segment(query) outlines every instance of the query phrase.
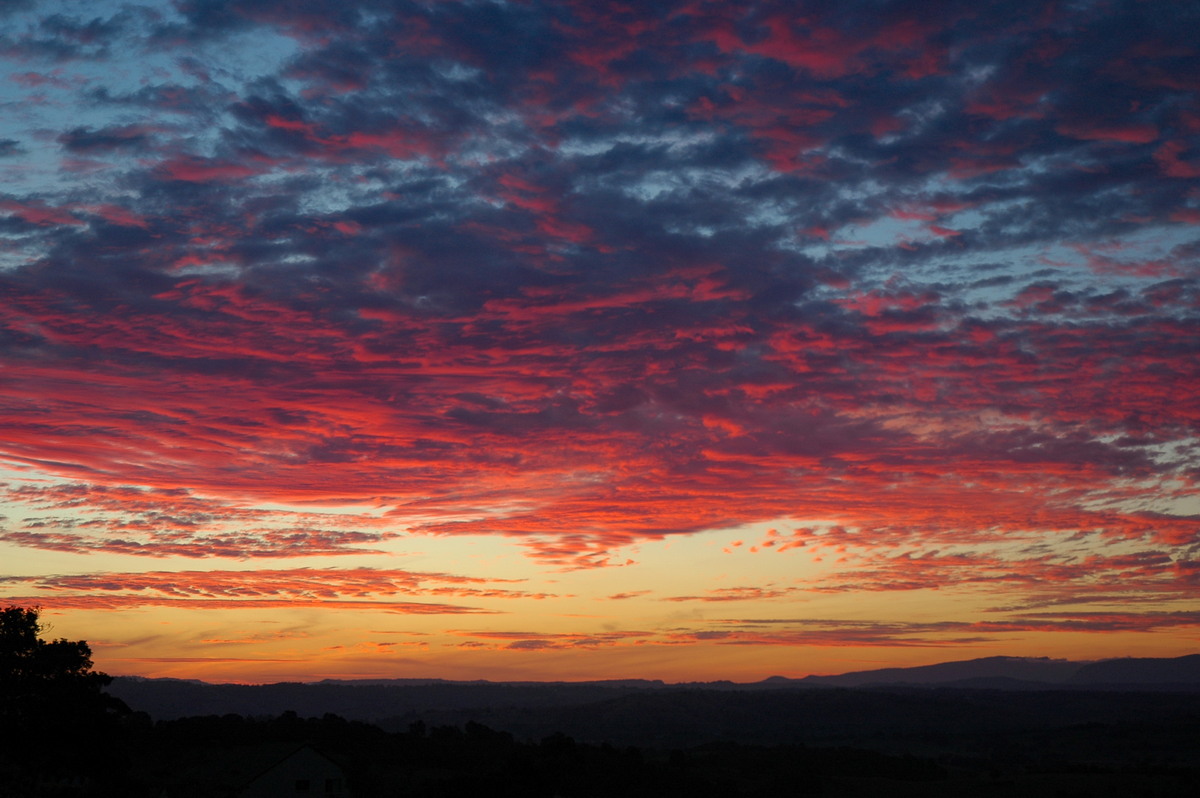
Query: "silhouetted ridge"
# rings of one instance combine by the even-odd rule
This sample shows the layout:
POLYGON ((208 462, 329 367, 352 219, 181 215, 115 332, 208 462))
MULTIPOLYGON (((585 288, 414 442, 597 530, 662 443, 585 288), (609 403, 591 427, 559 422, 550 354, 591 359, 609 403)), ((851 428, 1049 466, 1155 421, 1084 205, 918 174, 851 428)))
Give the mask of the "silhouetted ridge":
POLYGON ((1115 684, 1124 685, 1200 685, 1200 653, 1171 659, 1153 658, 1125 658, 1100 661, 1083 665, 1070 680, 1073 685, 1085 685, 1115 684))
POLYGON ((1081 668, 1082 663, 1056 659, 995 656, 991 657, 906 668, 890 668, 857 672, 831 676, 811 676, 801 681, 806 683, 841 686, 863 686, 877 684, 938 684, 945 685, 966 680, 987 679, 1008 679, 1041 683, 1065 683, 1081 668))
POLYGON ((365 719, 429 711, 456 711, 482 707, 555 708, 577 707, 627 696, 688 690, 716 693, 782 692, 838 687, 908 686, 925 688, 1019 690, 1077 689, 1200 690, 1200 658, 1199 654, 1170 659, 1127 658, 1085 663, 1045 658, 991 657, 908 668, 891 668, 801 679, 773 676, 756 683, 719 682, 671 684, 656 680, 631 679, 584 682, 503 682, 421 679, 326 680, 315 683, 283 683, 268 685, 213 685, 193 680, 117 677, 108 692, 160 719, 190 715, 236 713, 273 716, 290 709, 319 714, 326 712, 365 719))

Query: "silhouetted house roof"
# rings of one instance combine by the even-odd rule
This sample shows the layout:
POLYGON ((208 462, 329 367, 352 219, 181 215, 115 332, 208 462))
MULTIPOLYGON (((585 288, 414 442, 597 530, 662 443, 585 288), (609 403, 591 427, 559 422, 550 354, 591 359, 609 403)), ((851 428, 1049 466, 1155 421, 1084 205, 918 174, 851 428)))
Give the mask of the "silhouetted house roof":
POLYGON ((164 784, 159 798, 351 798, 347 783, 347 770, 325 754, 308 744, 299 745, 268 742, 224 751, 193 751, 189 761, 173 773, 168 784, 164 784))
POLYGON ((239 798, 347 798, 346 774, 341 766, 325 755, 308 745, 304 745, 282 759, 269 766, 249 780, 238 793, 239 798))

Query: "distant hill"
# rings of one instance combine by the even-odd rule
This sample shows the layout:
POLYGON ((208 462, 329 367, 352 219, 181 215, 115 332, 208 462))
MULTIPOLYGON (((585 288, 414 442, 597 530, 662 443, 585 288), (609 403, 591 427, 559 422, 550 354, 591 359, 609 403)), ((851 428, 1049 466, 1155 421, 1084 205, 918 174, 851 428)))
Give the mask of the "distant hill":
POLYGON ((776 694, 822 692, 836 688, 1028 692, 1033 691, 1167 691, 1200 693, 1200 658, 1200 654, 1168 659, 1130 658, 1078 663, 1045 658, 992 657, 909 668, 893 668, 799 679, 772 677, 756 683, 719 682, 676 684, 637 679, 584 682, 460 682, 436 679, 348 680, 260 685, 209 684, 192 680, 116 677, 108 692, 158 720, 203 715, 277 716, 289 710, 311 718, 329 713, 354 720, 383 721, 396 728, 419 719, 443 723, 459 723, 474 718, 503 716, 505 723, 527 723, 534 728, 551 715, 561 719, 607 712, 603 707, 647 705, 651 696, 663 695, 669 706, 673 695, 714 696, 721 694, 763 694, 767 702, 779 700, 776 694))
POLYGON ((1107 685, 1164 686, 1179 687, 1200 685, 1200 653, 1174 658, 1124 658, 1099 661, 1083 665, 1070 679, 1071 685, 1107 685))
POLYGON ((925 685, 946 685, 961 682, 998 679, 1039 684, 1064 684, 1070 681, 1085 663, 1045 658, 1029 658, 997 656, 907 668, 891 668, 857 672, 828 676, 810 676, 798 681, 810 685, 851 687, 888 684, 925 685))
POLYGON ((1200 653, 1174 658, 1123 658, 1086 662, 1046 658, 1028 658, 999 656, 905 668, 889 668, 825 676, 809 676, 802 679, 771 678, 760 684, 777 686, 866 687, 893 685, 913 686, 1043 690, 1049 687, 1100 689, 1147 689, 1200 690, 1200 653))

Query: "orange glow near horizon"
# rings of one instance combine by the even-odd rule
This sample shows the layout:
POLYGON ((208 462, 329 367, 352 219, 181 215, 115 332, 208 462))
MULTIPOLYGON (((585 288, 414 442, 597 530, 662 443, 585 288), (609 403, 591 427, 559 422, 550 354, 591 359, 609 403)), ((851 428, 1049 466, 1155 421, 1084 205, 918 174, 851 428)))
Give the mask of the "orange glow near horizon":
POLYGON ((427 678, 561 681, 650 677, 669 682, 729 680, 753 682, 776 674, 791 677, 1004 654, 1085 660, 1122 656, 1178 656, 1195 650, 1200 616, 1179 598, 1162 564, 1135 555, 1114 566, 1091 561, 1051 564, 1045 557, 989 563, 977 557, 856 554, 842 544, 785 549, 775 526, 706 533, 642 544, 621 567, 570 570, 534 568, 516 543, 485 537, 404 539, 419 550, 390 557, 392 567, 262 567, 244 562, 236 569, 91 573, 75 577, 5 578, 10 590, 21 582, 29 589, 19 600, 42 604, 53 635, 89 639, 98 668, 114 674, 246 683, 344 678, 427 678), (463 574, 394 566, 434 560, 457 565, 463 574), (1122 584, 1090 584, 1099 566, 1121 569, 1122 584), (1003 584, 1005 600, 1024 605, 995 606, 1003 584), (1127 607, 1131 594, 1144 602, 1135 612, 1127 607))

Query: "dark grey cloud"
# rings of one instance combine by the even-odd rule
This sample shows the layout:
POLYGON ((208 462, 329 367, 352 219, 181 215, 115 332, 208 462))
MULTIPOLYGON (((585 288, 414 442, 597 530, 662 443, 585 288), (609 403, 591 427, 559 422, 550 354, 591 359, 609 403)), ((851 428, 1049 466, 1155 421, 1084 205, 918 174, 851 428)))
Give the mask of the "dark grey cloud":
POLYGON ((144 151, 148 149, 151 137, 147 131, 137 126, 115 126, 106 128, 94 129, 86 127, 76 127, 58 136, 58 140, 66 150, 76 153, 93 153, 117 150, 136 151, 144 151))

